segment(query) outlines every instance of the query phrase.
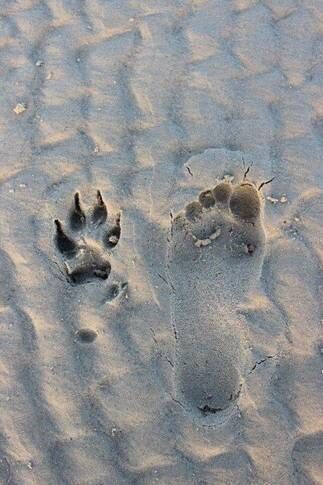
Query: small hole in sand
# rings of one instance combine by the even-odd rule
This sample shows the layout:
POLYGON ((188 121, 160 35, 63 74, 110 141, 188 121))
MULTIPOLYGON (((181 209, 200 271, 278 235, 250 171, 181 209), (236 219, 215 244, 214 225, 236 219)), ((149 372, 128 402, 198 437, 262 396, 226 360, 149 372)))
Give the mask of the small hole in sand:
POLYGON ((256 246, 255 245, 251 243, 247 243, 245 249, 246 254, 253 255, 256 249, 256 246))
POLYGON ((79 341, 83 343, 92 343, 97 337, 97 332, 91 329, 86 328, 82 328, 84 329, 81 329, 76 332, 76 336, 79 341))

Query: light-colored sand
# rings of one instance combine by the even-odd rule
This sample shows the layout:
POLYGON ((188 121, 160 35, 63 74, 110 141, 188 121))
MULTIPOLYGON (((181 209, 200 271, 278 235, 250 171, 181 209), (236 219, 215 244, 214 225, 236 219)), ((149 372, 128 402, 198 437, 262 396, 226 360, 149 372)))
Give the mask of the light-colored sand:
MULTIPOLYGON (((103 484, 256 484, 323 484, 322 337, 323 103, 323 4, 317 0, 211 0, 135 0, 123 1, 85 0, 1 0, 0 5, 0 195, 1 226, 0 259, 0 484, 98 485, 103 484), (231 306, 226 298, 227 335, 232 336, 232 356, 241 348, 245 355, 240 395, 224 420, 196 419, 195 413, 184 410, 173 387, 176 359, 172 294, 180 282, 188 293, 180 266, 176 270, 175 285, 168 270, 169 230, 172 217, 224 175, 232 175, 237 183, 244 172, 242 158, 247 166, 253 161, 250 177, 260 182, 276 177, 272 183, 264 186, 266 249, 257 285, 231 306), (72 285, 64 273, 63 259, 54 243, 56 217, 65 223, 76 190, 80 191, 85 209, 94 205, 97 189, 101 190, 112 219, 121 211, 121 237, 115 248, 105 251, 112 268, 109 278, 72 285)), ((222 287, 200 295, 199 307, 204 308, 221 296, 222 287)), ((206 284, 202 272, 194 268, 190 276, 206 284)), ((226 270, 232 279, 229 257, 226 270)), ((195 306, 191 313, 199 319, 195 306)), ((222 282, 225 290, 232 283, 222 282)))

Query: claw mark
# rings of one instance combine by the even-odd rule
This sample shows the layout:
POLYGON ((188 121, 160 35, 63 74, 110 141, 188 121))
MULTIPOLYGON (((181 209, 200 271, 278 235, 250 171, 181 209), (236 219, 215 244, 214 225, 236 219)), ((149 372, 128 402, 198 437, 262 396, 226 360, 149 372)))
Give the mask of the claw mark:
POLYGON ((97 190, 97 196, 98 204, 102 206, 105 205, 103 200, 102 195, 100 191, 101 190, 97 190))

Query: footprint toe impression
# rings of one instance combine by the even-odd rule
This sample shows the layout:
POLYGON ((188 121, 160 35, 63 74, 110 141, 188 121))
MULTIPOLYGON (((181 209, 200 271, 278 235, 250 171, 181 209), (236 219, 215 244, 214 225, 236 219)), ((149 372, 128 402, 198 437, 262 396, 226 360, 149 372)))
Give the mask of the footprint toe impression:
POLYGON ((186 211, 185 209, 187 219, 190 221, 194 221, 198 219, 202 213, 202 206, 199 202, 195 201, 193 201, 186 206, 186 211))
POLYGON ((217 202, 223 203, 227 203, 231 195, 232 191, 232 185, 228 182, 222 182, 215 186, 212 192, 214 197, 217 202))
POLYGON ((260 213, 261 205, 261 201, 257 189, 251 184, 247 183, 243 183, 234 189, 230 199, 230 208, 233 214, 238 217, 247 222, 252 222, 256 221, 260 213))
POLYGON ((173 218, 168 251, 168 274, 173 290, 170 295, 172 308, 172 325, 175 330, 176 344, 176 364, 174 368, 174 381, 176 398, 193 419, 203 420, 204 424, 212 424, 220 416, 229 417, 240 395, 243 376, 248 368, 246 356, 249 350, 245 347, 244 320, 238 310, 240 302, 260 278, 265 246, 265 234, 261 215, 262 204, 258 189, 250 182, 245 181, 241 184, 235 184, 223 181, 211 190, 205 190, 199 196, 199 201, 192 202, 173 218))
POLYGON ((215 202, 215 199, 213 194, 211 190, 208 190, 201 192, 199 196, 199 201, 201 205, 205 208, 208 208, 214 206, 215 202))
POLYGON ((81 205, 80 196, 77 191, 74 196, 74 202, 69 214, 69 223, 71 235, 66 233, 60 220, 56 218, 54 222, 56 227, 55 242, 57 248, 63 257, 65 269, 71 283, 80 284, 96 279, 107 280, 111 271, 111 265, 108 257, 107 250, 116 246, 119 241, 121 233, 120 213, 114 222, 110 222, 105 233, 109 234, 113 241, 108 244, 106 236, 100 242, 99 230, 99 226, 107 223, 108 215, 107 208, 100 191, 98 190, 96 196, 97 200, 91 213, 92 217, 88 218, 81 205), (89 219, 92 220, 92 225, 87 223, 89 219))

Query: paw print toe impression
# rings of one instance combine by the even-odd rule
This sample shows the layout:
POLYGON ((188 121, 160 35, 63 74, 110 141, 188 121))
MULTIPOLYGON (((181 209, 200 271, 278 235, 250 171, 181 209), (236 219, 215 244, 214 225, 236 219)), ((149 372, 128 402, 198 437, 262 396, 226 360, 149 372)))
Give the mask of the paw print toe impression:
POLYGON ((91 210, 83 210, 79 192, 75 193, 73 203, 68 216, 68 231, 64 228, 62 222, 56 218, 54 222, 56 227, 55 240, 56 247, 63 257, 64 265, 66 273, 71 283, 80 284, 88 282, 96 279, 107 280, 111 271, 111 265, 108 256, 108 252, 118 244, 120 238, 121 232, 120 214, 113 218, 109 217, 107 207, 102 196, 101 192, 97 189, 96 198, 96 202, 91 210))

